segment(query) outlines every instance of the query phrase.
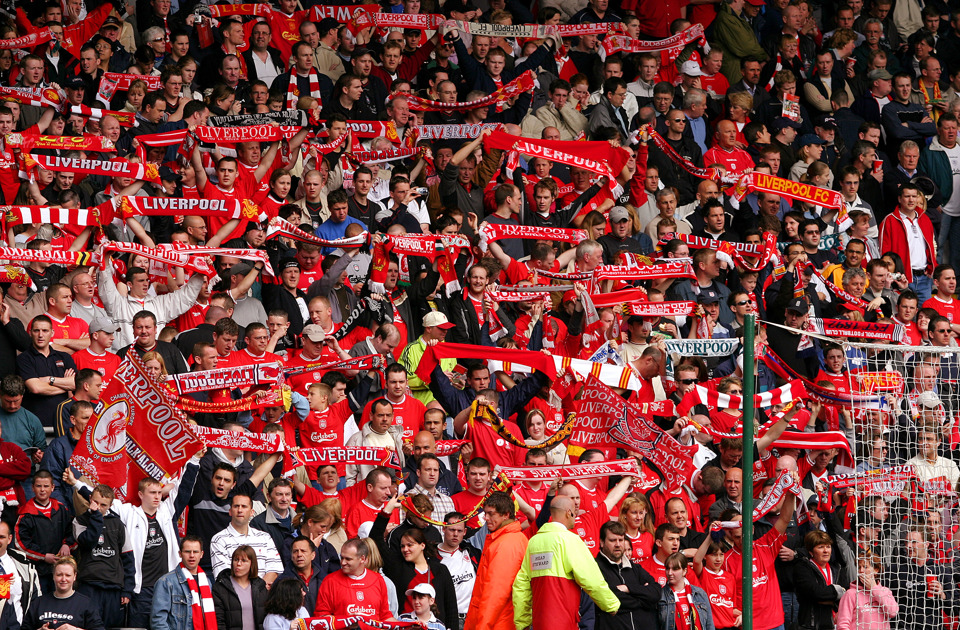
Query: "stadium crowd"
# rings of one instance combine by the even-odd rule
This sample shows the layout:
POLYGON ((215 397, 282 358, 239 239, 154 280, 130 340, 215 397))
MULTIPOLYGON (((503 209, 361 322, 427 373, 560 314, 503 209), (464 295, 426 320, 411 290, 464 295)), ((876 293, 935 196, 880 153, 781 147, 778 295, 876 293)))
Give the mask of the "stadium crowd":
POLYGON ((433 630, 728 629, 742 626, 743 405, 759 407, 753 453, 753 630, 935 630, 960 618, 956 546, 960 389, 960 302, 955 298, 960 257, 960 168, 960 10, 939 0, 533 0, 390 0, 381 6, 290 0, 244 4, 152 0, 3 2, 0 20, 0 187, 4 208, 0 277, 0 630, 79 629, 226 630, 425 627, 433 630), (128 486, 100 484, 73 451, 107 443, 124 457, 125 415, 101 403, 133 363, 164 389, 210 442, 164 479, 131 475, 128 486), (173 391, 232 368, 280 365, 286 379, 173 391), (757 315, 755 386, 771 399, 743 400, 745 317, 757 315), (600 413, 587 412, 588 392, 612 390, 618 401, 600 413), (640 441, 612 441, 618 421, 650 431, 640 441), (590 417, 608 423, 593 442, 578 438, 590 417), (231 448, 233 435, 285 448, 231 448), (665 452, 680 452, 679 483, 663 463, 665 452))

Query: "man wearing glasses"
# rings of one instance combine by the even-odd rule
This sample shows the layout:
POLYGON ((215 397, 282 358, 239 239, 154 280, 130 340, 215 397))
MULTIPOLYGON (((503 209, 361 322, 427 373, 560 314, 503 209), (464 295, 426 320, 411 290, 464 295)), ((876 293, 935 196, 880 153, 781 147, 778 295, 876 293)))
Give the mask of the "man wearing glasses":
MULTIPOLYGON (((651 151, 648 163, 658 168, 659 176, 665 187, 673 187, 679 191, 677 214, 685 217, 696 203, 697 188, 701 180, 688 172, 678 163, 661 151, 651 151)), ((682 158, 699 166, 703 165, 702 153, 690 134, 685 132, 688 120, 682 110, 672 109, 665 113, 666 128, 665 139, 682 158)))
POLYGON ((818 223, 814 220, 805 220, 798 229, 802 245, 809 261, 819 269, 823 269, 828 265, 837 263, 835 254, 830 250, 822 250, 819 248, 821 237, 821 231, 818 223))

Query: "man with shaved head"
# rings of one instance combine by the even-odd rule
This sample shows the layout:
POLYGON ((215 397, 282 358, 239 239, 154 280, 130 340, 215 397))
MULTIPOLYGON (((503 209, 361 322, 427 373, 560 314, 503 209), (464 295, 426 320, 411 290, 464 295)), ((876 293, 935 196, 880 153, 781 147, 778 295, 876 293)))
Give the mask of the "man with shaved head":
MULTIPOLYGON (((612 614, 619 610, 620 602, 607 585, 591 553, 578 535, 570 531, 577 523, 577 506, 569 496, 558 494, 550 503, 550 518, 529 541, 522 565, 513 586, 514 621, 517 628, 525 628, 531 625, 533 618, 575 620, 579 618, 580 589, 586 592, 602 611, 612 614)), ((632 484, 632 478, 626 478, 632 484)))
POLYGON ((573 529, 584 541, 591 554, 595 556, 599 549, 599 529, 609 518, 609 512, 617 505, 630 489, 634 481, 633 477, 624 477, 606 496, 596 507, 584 510, 582 488, 575 483, 563 483, 553 501, 563 497, 573 501, 576 511, 576 520, 573 529))

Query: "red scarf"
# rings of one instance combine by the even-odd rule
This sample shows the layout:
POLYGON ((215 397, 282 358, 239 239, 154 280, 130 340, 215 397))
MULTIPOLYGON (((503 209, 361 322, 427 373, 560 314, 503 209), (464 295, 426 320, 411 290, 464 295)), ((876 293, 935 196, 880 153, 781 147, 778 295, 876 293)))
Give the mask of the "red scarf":
MULTIPOLYGON (((301 96, 298 85, 298 74, 295 66, 290 69, 290 79, 287 92, 286 107, 291 110, 297 109, 297 103, 300 96, 301 96)), ((311 68, 308 75, 309 81, 309 96, 319 101, 321 97, 317 72, 314 68, 311 68)))
POLYGON ((180 563, 180 568, 189 588, 192 598, 192 621, 194 630, 217 630, 217 621, 211 588, 204 571, 198 567, 196 577, 180 563))
POLYGON ((491 94, 475 101, 452 103, 445 103, 422 98, 414 95, 404 95, 411 111, 458 111, 463 112, 503 103, 525 92, 532 90, 535 86, 536 77, 532 71, 527 71, 509 83, 500 88, 491 94))

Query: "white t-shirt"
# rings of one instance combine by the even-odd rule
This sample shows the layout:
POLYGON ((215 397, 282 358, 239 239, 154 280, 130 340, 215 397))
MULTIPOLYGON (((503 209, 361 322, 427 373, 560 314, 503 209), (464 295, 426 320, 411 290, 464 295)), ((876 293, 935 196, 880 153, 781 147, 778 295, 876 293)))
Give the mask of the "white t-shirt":
POLYGON ((950 216, 960 216, 960 142, 951 149, 944 148, 944 151, 948 157, 951 168, 953 180, 953 189, 955 192, 943 207, 944 212, 950 216))

